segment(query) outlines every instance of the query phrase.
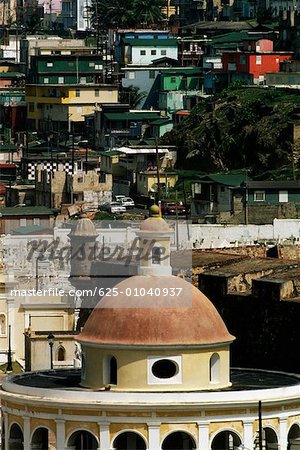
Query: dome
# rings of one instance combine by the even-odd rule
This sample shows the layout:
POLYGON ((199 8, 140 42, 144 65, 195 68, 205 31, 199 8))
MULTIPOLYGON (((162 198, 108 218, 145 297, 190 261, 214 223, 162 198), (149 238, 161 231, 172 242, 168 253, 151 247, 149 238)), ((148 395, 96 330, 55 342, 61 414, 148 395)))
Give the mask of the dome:
POLYGON ((229 343, 235 339, 228 331, 222 319, 214 306, 203 293, 186 281, 181 278, 173 276, 139 276, 130 277, 115 286, 118 296, 104 296, 91 314, 78 338, 79 342, 113 346, 155 346, 206 345, 221 343, 229 343), (172 296, 174 290, 180 294, 172 296), (153 295, 159 292, 163 295, 153 295))
POLYGON ((143 221, 141 225, 140 230, 142 232, 148 232, 152 233, 163 232, 163 233, 171 231, 169 226, 165 220, 161 217, 161 213, 160 208, 159 206, 154 204, 149 209, 149 218, 143 221))
POLYGON ((88 218, 86 214, 83 213, 76 222, 72 228, 72 229, 68 236, 71 237, 97 237, 98 235, 96 231, 94 223, 88 218))

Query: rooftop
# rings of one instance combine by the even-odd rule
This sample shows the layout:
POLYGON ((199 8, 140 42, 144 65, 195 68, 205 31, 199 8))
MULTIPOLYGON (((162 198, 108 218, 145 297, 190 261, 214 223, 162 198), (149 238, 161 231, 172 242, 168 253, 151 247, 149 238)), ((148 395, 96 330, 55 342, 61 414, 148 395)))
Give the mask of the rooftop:
POLYGON ((2 216, 10 216, 14 215, 18 216, 33 215, 53 215, 55 214, 55 210, 51 209, 41 206, 36 206, 32 207, 6 207, 0 208, 0 213, 2 216))
MULTIPOLYGON (((232 368, 231 375, 232 386, 221 390, 224 391, 259 390, 293 386, 300 384, 300 376, 295 374, 288 374, 280 372, 251 369, 232 368)), ((55 389, 55 391, 68 390, 89 391, 91 389, 80 387, 81 371, 74 369, 59 369, 61 370, 30 372, 15 375, 10 378, 11 382, 18 385, 36 388, 55 389)))
POLYGON ((129 45, 139 47, 176 47, 178 43, 177 39, 170 38, 158 39, 143 39, 125 38, 123 41, 125 45, 129 45))

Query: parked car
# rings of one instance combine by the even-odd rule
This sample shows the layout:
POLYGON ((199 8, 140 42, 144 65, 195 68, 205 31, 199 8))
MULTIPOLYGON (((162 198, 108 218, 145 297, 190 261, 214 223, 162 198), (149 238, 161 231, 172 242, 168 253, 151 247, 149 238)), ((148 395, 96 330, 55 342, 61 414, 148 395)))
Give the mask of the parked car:
POLYGON ((124 197, 120 199, 120 203, 127 208, 134 208, 135 204, 134 200, 132 198, 128 197, 124 197))
POLYGON ((121 204, 122 203, 116 202, 110 202, 112 203, 107 202, 100 206, 100 210, 109 212, 114 214, 115 213, 121 213, 126 212, 126 207, 121 204))
POLYGON ((161 205, 161 210, 163 215, 176 215, 176 213, 179 215, 183 215, 187 213, 187 210, 185 206, 180 204, 176 204, 175 202, 166 202, 161 205))
POLYGON ((114 201, 119 202, 124 198, 127 196, 124 195, 115 195, 114 197, 114 201))

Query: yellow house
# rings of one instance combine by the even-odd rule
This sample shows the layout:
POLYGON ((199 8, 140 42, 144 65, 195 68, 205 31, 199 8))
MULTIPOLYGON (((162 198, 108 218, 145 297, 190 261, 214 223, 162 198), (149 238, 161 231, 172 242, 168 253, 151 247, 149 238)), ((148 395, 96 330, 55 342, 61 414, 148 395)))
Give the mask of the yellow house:
MULTIPOLYGON (((145 170, 137 174, 137 193, 140 195, 147 195, 145 196, 151 195, 151 193, 157 192, 157 186, 158 182, 157 171, 155 170, 145 170)), ((170 171, 164 171, 160 170, 160 186, 162 191, 167 193, 169 189, 174 187, 177 181, 178 177, 176 172, 170 171)))
POLYGON ((56 370, 19 374, 4 380, 0 391, 3 423, 2 434, 5 450, 57 449, 63 450, 256 450, 260 441, 264 450, 298 450, 300 437, 300 379, 298 375, 251 369, 230 369, 230 345, 233 340, 218 312, 208 298, 184 279, 173 276, 170 264, 170 245, 172 232, 155 205, 150 209, 150 217, 144 221, 137 234, 141 251, 138 274, 119 283, 102 298, 89 317, 78 339, 81 344, 81 370, 56 370), (258 401, 262 401, 262 421, 258 420, 258 401))
POLYGON ((27 104, 27 115, 29 128, 33 130, 45 131, 52 130, 56 131, 67 130, 71 132, 81 131, 84 125, 84 115, 92 113, 99 103, 118 103, 118 86, 107 84, 93 84, 89 85, 77 84, 43 84, 26 85, 25 100, 27 104))

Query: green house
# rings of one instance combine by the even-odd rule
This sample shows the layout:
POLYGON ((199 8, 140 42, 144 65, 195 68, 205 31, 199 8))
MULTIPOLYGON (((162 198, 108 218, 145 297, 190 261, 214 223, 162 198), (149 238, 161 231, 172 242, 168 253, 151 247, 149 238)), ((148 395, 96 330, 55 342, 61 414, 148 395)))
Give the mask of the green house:
POLYGON ((40 56, 35 56, 31 58, 30 82, 36 84, 75 84, 98 83, 103 82, 104 72, 104 63, 100 56, 96 55, 44 55, 40 56))

